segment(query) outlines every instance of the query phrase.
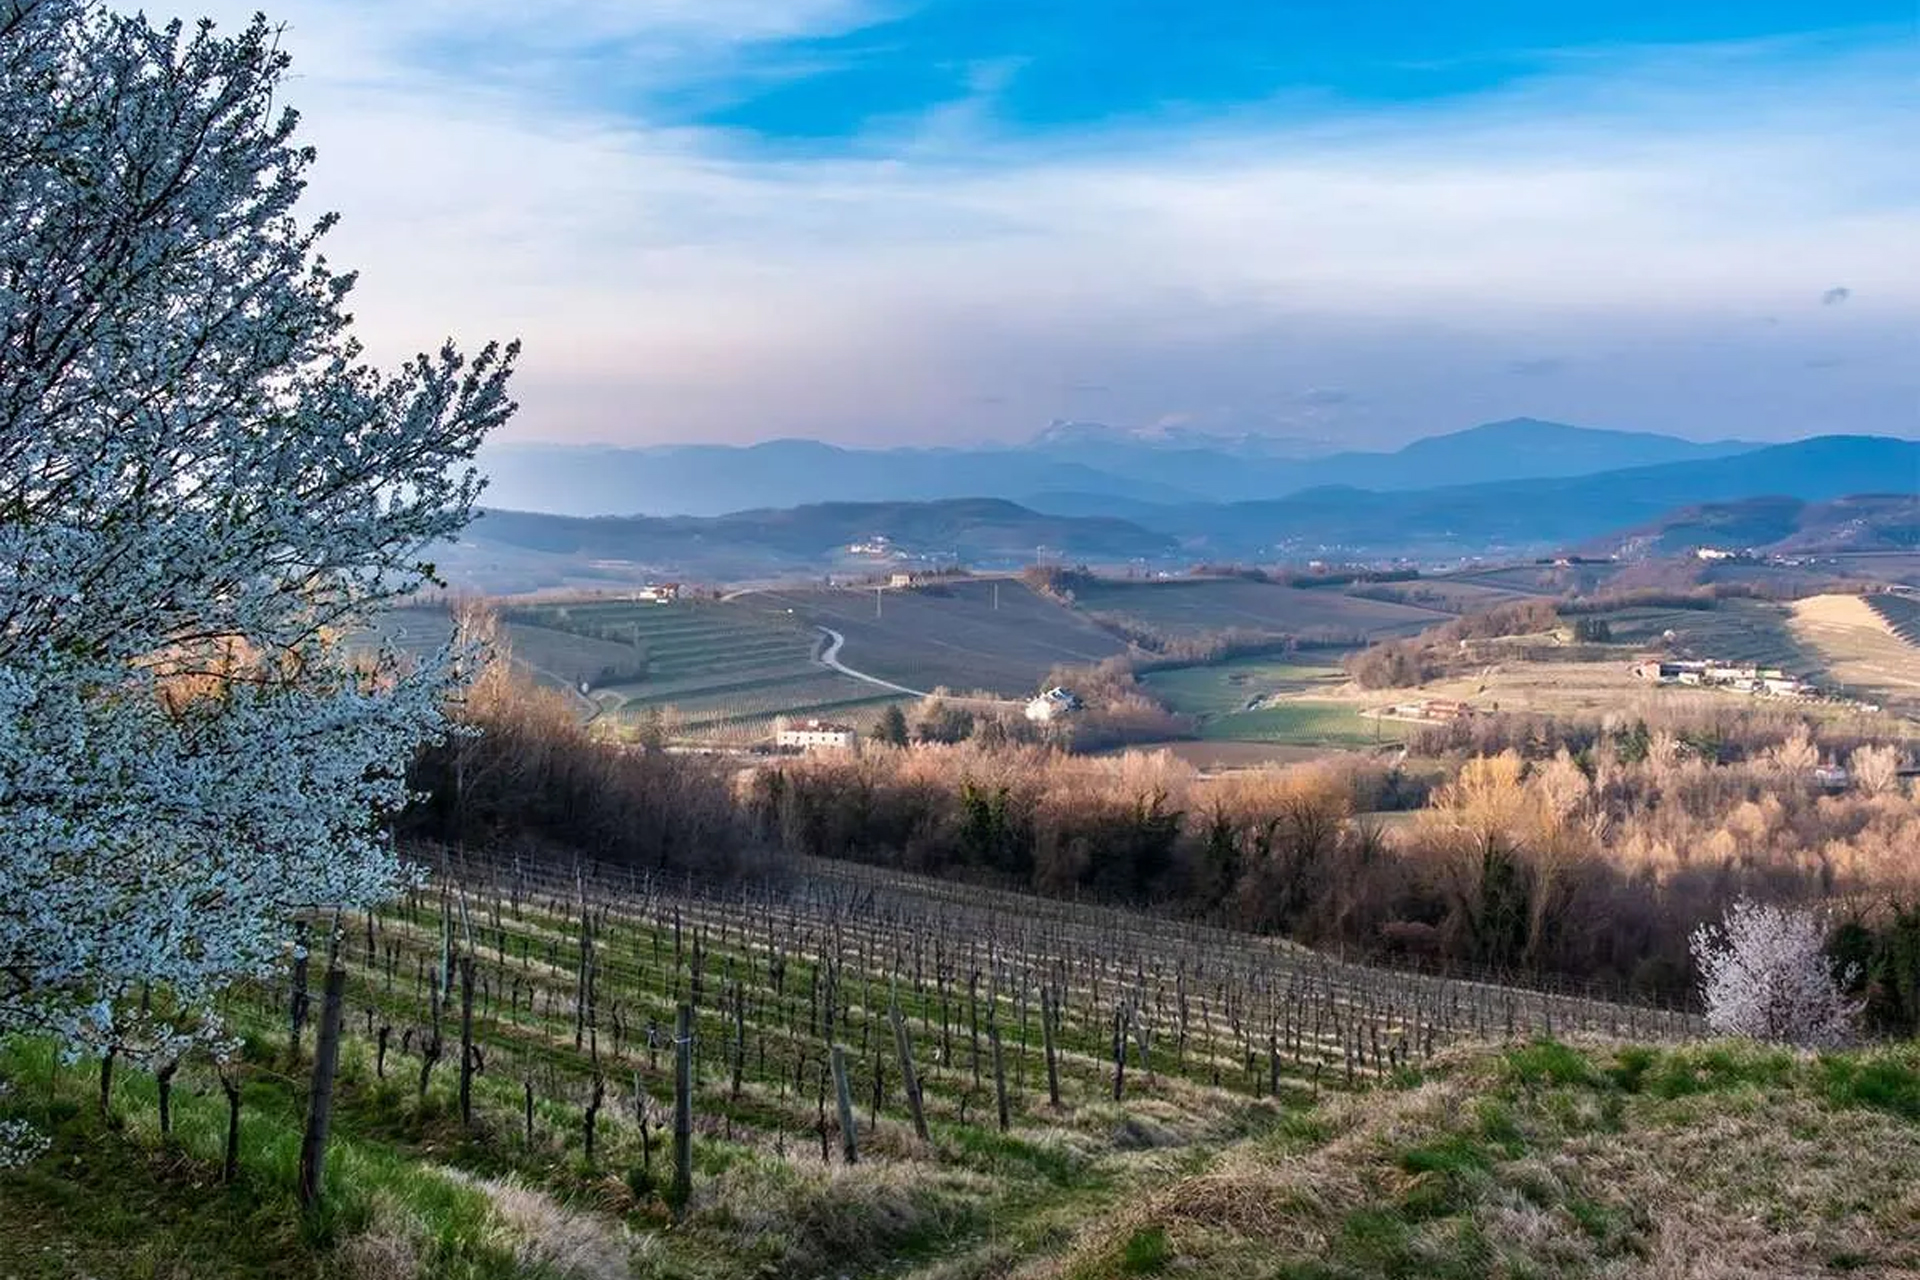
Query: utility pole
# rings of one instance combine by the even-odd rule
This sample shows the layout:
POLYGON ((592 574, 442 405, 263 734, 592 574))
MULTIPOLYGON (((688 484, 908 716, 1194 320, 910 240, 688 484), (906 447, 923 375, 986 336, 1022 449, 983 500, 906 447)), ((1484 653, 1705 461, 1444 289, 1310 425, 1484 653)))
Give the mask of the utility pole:
POLYGON ((997 579, 993 584, 993 603, 992 607, 994 611, 998 611, 999 607, 1000 593, 1000 585, 997 579))
POLYGON ((882 598, 884 587, 877 585, 875 589, 875 615, 876 619, 880 618, 882 614, 882 598))

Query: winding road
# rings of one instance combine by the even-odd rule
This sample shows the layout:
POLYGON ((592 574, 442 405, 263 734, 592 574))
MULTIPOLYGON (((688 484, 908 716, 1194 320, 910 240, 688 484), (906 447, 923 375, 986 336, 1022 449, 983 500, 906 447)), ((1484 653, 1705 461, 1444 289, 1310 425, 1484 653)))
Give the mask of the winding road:
POLYGON ((828 638, 829 643, 816 659, 821 664, 839 673, 875 686, 906 695, 923 698, 929 696, 925 692, 894 683, 848 667, 840 662, 837 656, 844 643, 844 635, 830 628, 818 625, 818 629, 828 638))

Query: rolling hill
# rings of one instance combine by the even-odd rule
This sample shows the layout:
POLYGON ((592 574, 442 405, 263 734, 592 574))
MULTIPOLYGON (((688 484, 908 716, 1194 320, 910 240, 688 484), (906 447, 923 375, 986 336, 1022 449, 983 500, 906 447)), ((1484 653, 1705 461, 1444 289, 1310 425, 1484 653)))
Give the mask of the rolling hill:
POLYGON ((1902 550, 1920 547, 1920 493, 1855 495, 1826 502, 1812 502, 1790 497, 1762 497, 1733 502, 1696 504, 1665 514, 1656 520, 1588 543, 1583 551, 1626 558, 1644 558, 1688 553, 1702 546, 1775 554, 1828 554, 1902 550))
POLYGON ((489 509, 463 533, 460 543, 440 549, 438 564, 448 581, 501 593, 561 587, 619 586, 662 576, 729 582, 769 576, 813 575, 835 567, 858 571, 885 571, 890 561, 849 555, 847 547, 884 534, 899 551, 924 560, 1022 566, 1043 554, 1108 560, 1161 559, 1178 550, 1173 538, 1116 518, 1048 516, 996 498, 931 502, 843 503, 744 511, 721 517, 581 517, 489 509))

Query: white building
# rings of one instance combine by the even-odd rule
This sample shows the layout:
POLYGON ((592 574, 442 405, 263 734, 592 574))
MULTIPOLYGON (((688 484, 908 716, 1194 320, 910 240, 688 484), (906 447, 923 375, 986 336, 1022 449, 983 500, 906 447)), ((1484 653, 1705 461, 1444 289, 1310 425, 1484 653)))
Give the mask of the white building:
POLYGON ((790 723, 782 722, 775 735, 778 747, 805 750, 833 749, 852 750, 857 742, 857 734, 854 728, 847 725, 813 719, 790 723))
POLYGON ((1046 691, 1029 702, 1023 711, 1027 719, 1036 723, 1048 723, 1080 708, 1080 700, 1068 690, 1057 686, 1046 691))

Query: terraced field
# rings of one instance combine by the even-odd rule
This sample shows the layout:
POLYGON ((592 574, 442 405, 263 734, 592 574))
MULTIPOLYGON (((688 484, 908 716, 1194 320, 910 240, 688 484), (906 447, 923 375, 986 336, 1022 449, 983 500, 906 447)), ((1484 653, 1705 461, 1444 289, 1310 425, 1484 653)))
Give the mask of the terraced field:
POLYGON ((1362 641, 1414 633, 1451 616, 1440 610, 1348 595, 1329 589, 1292 588, 1240 579, 1197 579, 1154 582, 1101 581, 1075 590, 1075 605, 1085 611, 1123 615, 1173 636, 1192 636, 1232 629, 1268 633, 1362 641))
POLYGON ((846 638, 838 659, 853 669, 914 689, 986 690, 1003 697, 1024 697, 1034 693, 1053 666, 1089 664, 1126 651, 1124 643, 1089 620, 1011 579, 965 579, 926 588, 878 592, 867 589, 812 589, 754 592, 737 602, 774 618, 797 618, 815 626, 829 627, 846 638))
POLYGON ((820 715, 851 719, 894 698, 888 691, 827 669, 815 660, 820 634, 798 618, 728 602, 692 600, 665 605, 627 600, 594 600, 518 607, 509 613, 515 638, 525 632, 565 634, 592 647, 591 652, 610 659, 594 670, 611 670, 611 677, 595 683, 590 695, 604 714, 629 723, 654 712, 667 713, 676 731, 721 738, 763 737, 778 716, 820 715))

